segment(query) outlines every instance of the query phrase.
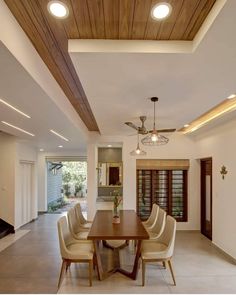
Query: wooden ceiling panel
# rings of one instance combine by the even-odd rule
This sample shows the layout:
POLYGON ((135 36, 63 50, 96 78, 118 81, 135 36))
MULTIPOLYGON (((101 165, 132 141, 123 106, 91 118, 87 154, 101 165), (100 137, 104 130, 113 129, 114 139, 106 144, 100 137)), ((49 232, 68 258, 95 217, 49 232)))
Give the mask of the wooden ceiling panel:
MULTIPOLYGON (((70 0, 64 0, 69 9, 70 14, 74 16, 69 18, 68 18, 66 22, 62 22, 59 20, 57 21, 63 24, 67 37, 70 36, 71 39, 75 39, 80 38, 79 33, 79 32, 76 20, 75 13, 71 4, 70 0)), ((45 2, 41 4, 43 9, 44 9, 44 12, 48 14, 46 10, 45 12, 45 9, 47 9, 47 4, 48 0, 40 0, 45 2)))
MULTIPOLYGON (((71 1, 72 11, 73 9, 73 15, 75 19, 77 25, 78 31, 78 37, 75 38, 78 39, 76 38, 86 39, 91 38, 92 34, 93 34, 92 31, 91 26, 89 13, 88 8, 87 1, 81 0, 77 0, 79 1, 71 1), (72 4, 73 2, 73 6, 72 4)), ((72 36, 73 35, 68 35, 68 39, 73 39, 72 36)))
POLYGON ((194 0, 188 1, 190 0, 185 0, 181 8, 181 10, 177 20, 175 24, 171 33, 170 38, 172 40, 181 40, 183 35, 192 19, 198 6, 202 0, 194 0))
POLYGON ((101 0, 87 0, 89 14, 92 31, 93 35, 95 39, 106 39, 105 32, 105 25, 104 12, 104 8, 103 1, 101 0))
POLYGON ((207 0, 205 1, 201 0, 206 3, 205 4, 202 9, 199 13, 198 17, 197 17, 195 22, 188 36, 187 37, 188 40, 193 40, 196 34, 204 21, 206 17, 209 13, 216 1, 217 0, 207 0))
POLYGON ((192 40, 198 31, 216 0, 164 0, 172 5, 172 13, 166 20, 160 21, 153 20, 150 15, 150 11, 155 4, 163 1, 157 0, 65 0, 72 11, 71 17, 75 19, 76 25, 70 21, 70 25, 64 21, 68 38, 95 39, 114 39, 165 40, 192 40))
POLYGON ((157 38, 157 39, 162 40, 169 40, 173 29, 175 25, 180 14, 180 12, 184 3, 184 0, 180 0, 176 2, 175 0, 171 0, 167 2, 169 3, 173 6, 175 2, 175 9, 172 9, 171 18, 167 18, 165 21, 161 22, 160 21, 161 25, 157 38))
POLYGON ((107 0, 103 0, 104 15, 105 35, 107 39, 118 39, 119 37, 119 0, 112 0, 114 1, 107 0))
POLYGON ((133 22, 132 29, 132 39, 145 39, 145 33, 150 13, 152 0, 151 2, 151 0, 142 1, 144 0, 136 0, 134 10, 133 22))
POLYGON ((124 1, 119 1, 119 39, 131 39, 132 37, 132 32, 133 18, 134 14, 135 0, 122 0, 124 1))
MULTIPOLYGON (((156 21, 152 18, 150 12, 148 15, 148 19, 145 31, 145 37, 143 37, 147 40, 155 40, 157 37, 161 27, 162 22, 158 22, 156 21)), ((156 0, 152 0, 150 10, 149 8, 149 12, 155 4, 156 2, 156 0)))

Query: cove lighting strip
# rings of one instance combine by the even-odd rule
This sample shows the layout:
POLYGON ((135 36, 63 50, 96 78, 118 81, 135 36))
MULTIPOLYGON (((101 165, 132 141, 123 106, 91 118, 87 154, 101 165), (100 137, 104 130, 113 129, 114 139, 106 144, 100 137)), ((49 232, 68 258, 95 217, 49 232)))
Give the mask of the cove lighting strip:
POLYGON ((14 110, 24 116, 28 118, 32 118, 31 117, 18 109, 5 101, 4 100, 0 98, 0 102, 4 104, 10 108, 14 110))
POLYGON ((231 98, 233 99, 226 99, 222 102, 199 117, 187 125, 189 125, 189 126, 181 128, 179 131, 185 133, 183 134, 191 133, 197 130, 206 124, 215 119, 227 113, 236 109, 236 98, 231 98))
POLYGON ((50 132, 54 134, 64 140, 68 142, 69 140, 57 132, 51 129, 50 132))
POLYGON ((35 135, 25 130, 11 124, 7 122, 3 121, 1 121, 2 123, 17 130, 27 134, 33 137, 35 136, 35 135))

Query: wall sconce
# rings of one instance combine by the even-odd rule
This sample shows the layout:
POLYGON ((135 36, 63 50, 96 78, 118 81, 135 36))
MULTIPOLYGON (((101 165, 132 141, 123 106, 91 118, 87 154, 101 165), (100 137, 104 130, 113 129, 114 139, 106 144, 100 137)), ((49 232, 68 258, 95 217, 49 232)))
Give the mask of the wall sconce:
POLYGON ((229 172, 225 169, 227 168, 223 165, 221 168, 221 171, 220 172, 222 176, 222 179, 224 179, 225 175, 229 172))

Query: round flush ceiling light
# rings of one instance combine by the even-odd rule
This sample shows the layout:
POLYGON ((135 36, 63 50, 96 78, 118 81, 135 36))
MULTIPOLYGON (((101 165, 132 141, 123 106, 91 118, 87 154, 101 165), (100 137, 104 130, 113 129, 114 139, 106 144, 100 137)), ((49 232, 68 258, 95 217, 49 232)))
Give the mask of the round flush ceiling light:
POLYGON ((163 2, 159 3, 158 3, 152 8, 151 13, 152 18, 156 20, 162 20, 166 18, 170 15, 172 10, 172 7, 169 3, 163 2))
POLYGON ((60 1, 56 1, 52 0, 54 1, 50 1, 47 6, 48 10, 53 16, 57 18, 62 19, 66 18, 69 14, 69 10, 65 3, 64 3, 60 1))

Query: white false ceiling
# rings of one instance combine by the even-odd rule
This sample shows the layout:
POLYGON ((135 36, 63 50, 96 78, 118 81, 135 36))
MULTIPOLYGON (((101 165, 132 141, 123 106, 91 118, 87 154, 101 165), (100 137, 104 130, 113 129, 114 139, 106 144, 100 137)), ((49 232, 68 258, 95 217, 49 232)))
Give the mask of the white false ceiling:
POLYGON ((80 131, 68 119, 65 115, 55 104, 52 100, 33 79, 8 50, 0 41, 0 97, 10 104, 31 116, 31 119, 26 118, 16 112, 3 104, 0 103, 0 130, 18 137, 20 141, 26 142, 38 148, 43 148, 47 151, 63 150, 58 148, 59 145, 63 145, 64 149, 71 149, 84 150, 86 147, 85 140, 80 131), (5 121, 35 134, 35 138, 30 136, 5 125, 1 123, 1 121, 5 121), (48 130, 53 129, 68 138, 69 142, 63 140, 54 135, 48 130))
POLYGON ((229 0, 219 14, 195 52, 186 54, 138 53, 71 53, 71 57, 81 81, 98 124, 101 133, 105 135, 125 135, 133 133, 132 129, 123 124, 126 120, 139 124, 139 115, 148 115, 147 127, 152 128, 153 112, 153 104, 147 99, 153 96, 159 96, 159 101, 157 105, 157 128, 180 128, 223 100, 229 95, 236 92, 235 76, 236 60, 236 36, 235 32, 236 22, 236 0, 229 0))

